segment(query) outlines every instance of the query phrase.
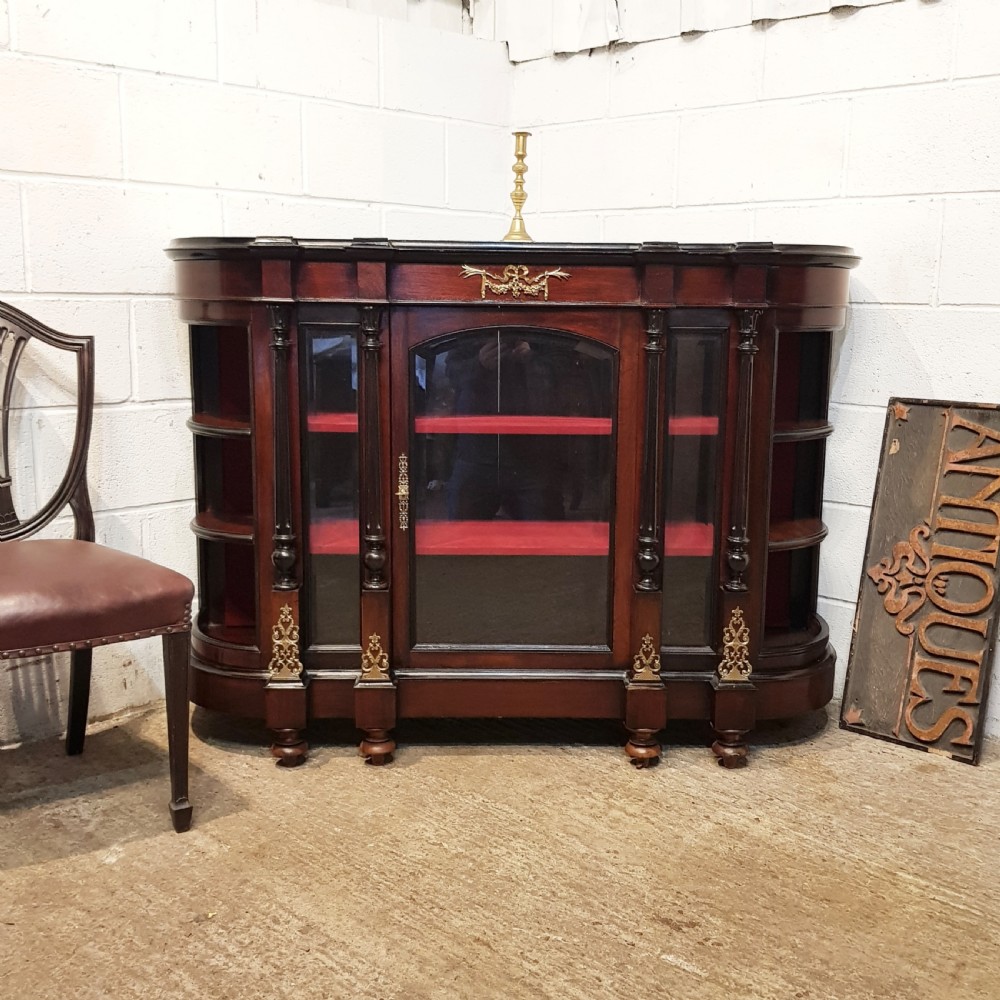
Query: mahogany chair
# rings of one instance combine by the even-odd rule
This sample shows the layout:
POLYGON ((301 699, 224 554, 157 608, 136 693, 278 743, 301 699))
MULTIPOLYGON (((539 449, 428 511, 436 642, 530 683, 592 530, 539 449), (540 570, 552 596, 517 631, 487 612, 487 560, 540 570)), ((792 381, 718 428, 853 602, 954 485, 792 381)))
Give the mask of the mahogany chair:
POLYGON ((171 787, 170 810, 175 831, 184 832, 191 825, 192 807, 188 799, 188 749, 189 735, 188 670, 193 586, 186 577, 154 563, 95 543, 94 521, 86 482, 87 458, 93 415, 94 379, 93 338, 61 334, 0 301, 0 598, 0 660, 70 651, 71 665, 66 752, 72 756, 83 751, 88 707, 93 647, 138 638, 162 635, 171 787), (33 514, 22 519, 15 511, 9 443, 15 379, 25 348, 33 339, 38 345, 75 355, 77 386, 76 428, 67 468, 51 499, 33 514), (68 505, 75 518, 75 539, 29 539, 56 518, 68 505))

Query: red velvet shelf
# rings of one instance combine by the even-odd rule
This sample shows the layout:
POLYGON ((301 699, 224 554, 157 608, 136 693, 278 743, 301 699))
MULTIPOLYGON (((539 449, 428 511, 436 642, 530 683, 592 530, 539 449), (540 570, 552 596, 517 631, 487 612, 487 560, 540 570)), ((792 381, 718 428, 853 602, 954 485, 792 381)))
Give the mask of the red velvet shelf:
POLYGON ((307 423, 308 430, 312 432, 341 433, 355 433, 358 429, 358 417, 356 412, 342 412, 338 413, 325 412, 308 414, 307 423))
MULTIPOLYGON (((462 433, 483 434, 558 435, 611 435, 613 421, 609 418, 563 416, 491 415, 431 416, 417 417, 414 421, 415 432, 423 434, 457 434, 462 433)), ((668 433, 675 436, 712 436, 718 434, 718 418, 713 416, 675 416, 668 419, 668 433)), ((355 433, 358 429, 357 413, 313 413, 308 416, 308 429, 312 432, 337 433, 355 433)))
POLYGON ((672 436, 714 436, 718 434, 718 416, 670 416, 668 420, 668 434, 672 436))
POLYGON ((560 435, 610 435, 612 430, 611 418, 560 416, 507 415, 482 415, 432 416, 416 417, 413 424, 417 433, 434 434, 456 434, 460 433, 483 434, 560 435))
POLYGON ((665 557, 707 557, 713 555, 715 530, 712 524, 693 522, 668 522, 665 526, 665 557))
MULTIPOLYGON (((424 521, 414 525, 417 555, 605 556, 609 550, 609 525, 605 522, 541 521, 424 521)), ((357 520, 320 520, 312 525, 310 535, 312 553, 318 555, 357 554, 359 537, 357 520)), ((709 557, 713 551, 714 530, 713 525, 686 522, 665 525, 666 557, 688 556, 709 557)))
POLYGON ((544 521, 426 521, 416 523, 416 555, 504 555, 527 556, 607 556, 609 549, 609 526, 606 522, 544 521))
POLYGON ((359 551, 359 525, 357 520, 349 519, 327 519, 314 522, 310 529, 310 551, 316 555, 357 555, 359 551))

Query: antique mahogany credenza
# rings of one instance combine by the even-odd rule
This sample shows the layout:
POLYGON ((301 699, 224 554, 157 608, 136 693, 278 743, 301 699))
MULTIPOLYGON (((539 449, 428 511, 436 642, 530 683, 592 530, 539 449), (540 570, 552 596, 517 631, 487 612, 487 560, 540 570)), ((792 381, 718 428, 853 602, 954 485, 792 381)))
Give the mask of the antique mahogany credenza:
POLYGON ((628 730, 627 754, 640 765, 660 757, 659 733, 671 719, 710 719, 721 764, 735 767, 746 760, 745 735, 758 720, 786 717, 824 706, 832 696, 835 655, 816 605, 825 442, 832 336, 844 323, 849 270, 859 261, 847 248, 746 243, 729 245, 480 243, 198 238, 172 242, 181 314, 190 329, 200 603, 192 639, 193 699, 207 708, 265 720, 281 763, 304 760, 309 718, 351 718, 364 734, 360 751, 372 764, 391 760, 397 719, 419 717, 618 718, 628 730))

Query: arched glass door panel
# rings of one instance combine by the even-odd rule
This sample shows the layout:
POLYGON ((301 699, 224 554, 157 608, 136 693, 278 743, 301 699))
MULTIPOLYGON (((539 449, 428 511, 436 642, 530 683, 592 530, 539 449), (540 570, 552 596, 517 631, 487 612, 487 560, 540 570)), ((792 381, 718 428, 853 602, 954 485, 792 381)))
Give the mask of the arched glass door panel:
POLYGON ((609 647, 610 635, 617 352, 597 341, 563 332, 509 326, 467 331, 423 343, 409 351, 411 582, 411 635, 415 646, 554 646, 609 647))

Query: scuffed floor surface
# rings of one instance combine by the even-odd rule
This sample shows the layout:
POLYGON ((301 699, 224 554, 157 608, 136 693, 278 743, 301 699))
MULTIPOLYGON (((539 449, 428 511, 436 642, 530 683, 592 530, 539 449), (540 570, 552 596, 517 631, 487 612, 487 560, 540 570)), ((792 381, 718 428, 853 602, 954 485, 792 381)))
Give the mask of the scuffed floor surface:
POLYGON ((661 767, 639 772, 625 763, 616 726, 602 723, 454 722, 402 724, 397 762, 381 770, 361 765, 347 729, 315 726, 312 758, 300 770, 278 770, 262 750, 260 728, 196 711, 192 763, 193 830, 179 837, 169 829, 164 725, 155 712, 91 734, 84 757, 65 758, 57 741, 0 752, 0 983, 7 998, 232 999, 269 998, 400 1000, 491 998, 762 1000, 1000 997, 1000 762, 992 745, 977 769, 843 732, 823 714, 760 734, 747 770, 727 773, 715 765, 697 730, 674 731, 661 767))

